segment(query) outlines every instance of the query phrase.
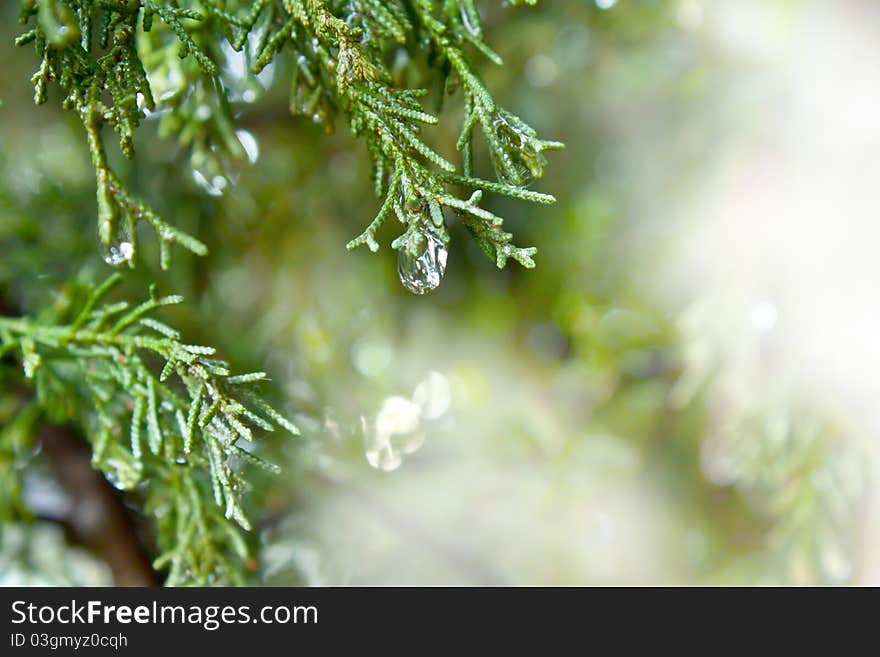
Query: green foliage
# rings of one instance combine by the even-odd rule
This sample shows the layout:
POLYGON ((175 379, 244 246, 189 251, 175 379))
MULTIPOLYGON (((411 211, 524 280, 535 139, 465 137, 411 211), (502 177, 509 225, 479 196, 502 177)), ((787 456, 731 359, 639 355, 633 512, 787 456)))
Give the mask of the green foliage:
POLYGON ((486 254, 502 268, 510 257, 531 268, 535 249, 514 247, 511 234, 502 230, 502 218, 478 206, 484 191, 540 203, 553 203, 553 197, 525 189, 531 181, 543 175, 546 162, 542 151, 562 148, 562 143, 543 140, 523 120, 497 105, 470 62, 473 51, 500 65, 502 59, 486 44, 480 16, 472 0, 434 2, 427 0, 324 2, 317 0, 284 0, 159 2, 140 0, 117 3, 94 0, 24 0, 20 20, 33 26, 17 38, 16 45, 34 43, 40 66, 33 77, 36 103, 46 102, 49 84, 56 81, 64 94, 63 105, 75 111, 84 125, 97 180, 98 232, 111 264, 133 266, 137 252, 136 225, 143 218, 159 236, 162 268, 169 267, 169 246, 175 242, 201 256, 207 251, 203 243, 163 220, 122 182, 108 162, 101 129, 107 125, 118 134, 121 151, 127 157, 133 157, 135 128, 146 115, 171 109, 161 120, 164 134, 175 134, 192 149, 192 163, 208 181, 223 181, 224 157, 242 158, 245 152, 235 135, 230 104, 236 101, 236 84, 224 79, 222 61, 229 53, 243 53, 252 76, 261 72, 283 52, 292 63, 290 112, 310 117, 330 132, 341 113, 354 135, 364 138, 373 165, 376 194, 384 199, 377 215, 362 234, 347 244, 350 249, 362 244, 378 251, 377 231, 392 212, 406 229, 391 245, 412 250, 430 234, 448 243, 444 208, 458 215, 486 254), (462 158, 461 171, 422 139, 421 126, 439 121, 419 104, 427 89, 401 87, 387 62, 403 51, 414 57, 426 50, 430 70, 446 90, 461 89, 464 105, 462 128, 456 147, 462 158), (485 181, 473 175, 474 133, 482 134, 499 182, 485 181), (466 197, 453 192, 458 186, 477 190, 466 197))
MULTIPOLYGON (((54 423, 73 422, 84 429, 92 448, 92 462, 119 490, 137 491, 159 522, 159 549, 163 551, 154 564, 158 570, 170 565, 168 583, 238 581, 248 551, 240 530, 251 529, 240 502, 248 485, 241 466, 252 465, 277 473, 278 468, 240 446, 239 441, 253 441, 255 430, 272 431, 277 427, 295 434, 297 429, 254 391, 254 384, 265 379, 263 371, 232 376, 226 363, 214 358, 215 348, 181 342, 179 332, 151 316, 154 310, 183 301, 179 296, 154 296, 131 308, 127 302, 101 303, 105 295, 121 278, 116 274, 84 297, 67 324, 28 318, 0 318, 0 354, 16 354, 25 375, 36 391, 35 402, 54 423), (240 563, 229 563, 233 555, 240 563)), ((30 404, 7 426, 0 441, 10 457, 22 456, 22 423, 32 424, 34 407, 30 404)), ((11 470, 4 479, 5 495, 12 499, 19 489, 11 470)))
POLYGON ((0 536, 0 586, 110 586, 112 582, 107 568, 84 551, 67 545, 62 528, 52 523, 38 522, 29 525, 6 523, 0 536))
POLYGON ((49 83, 56 81, 64 93, 63 106, 76 112, 85 129, 97 180, 98 226, 100 240, 108 249, 121 240, 130 241, 130 246, 117 264, 131 263, 136 249, 134 225, 143 217, 154 229, 161 239, 164 267, 168 266, 168 245, 177 242, 196 253, 203 254, 207 251, 201 242, 166 223, 127 189, 108 164, 102 133, 103 126, 109 126, 118 134, 121 151, 128 159, 133 156, 134 131, 143 115, 139 102, 148 110, 155 107, 145 69, 135 47, 138 24, 147 30, 157 14, 180 39, 182 54, 191 53, 208 74, 216 73, 216 67, 201 53, 187 33, 181 21, 188 18, 198 18, 198 14, 190 10, 161 6, 149 1, 116 3, 51 0, 40 2, 27 0, 22 4, 21 21, 26 24, 31 18, 36 18, 36 25, 16 38, 16 45, 34 44, 40 65, 33 77, 36 104, 46 103, 49 83))
MULTIPOLYGON (((0 367, 0 572, 27 573, 38 583, 106 583, 59 547, 89 539, 60 533, 70 489, 49 467, 52 438, 83 439, 95 449, 97 468, 118 485, 141 544, 172 584, 239 582, 286 583, 831 583, 863 581, 870 569, 869 468, 858 422, 832 417, 823 403, 798 403, 775 367, 747 371, 743 363, 772 364, 784 333, 774 329, 736 347, 735 364, 723 358, 729 346, 685 309, 653 302, 655 265, 687 232, 672 211, 695 170, 709 170, 703 147, 723 152, 724 122, 748 120, 736 78, 744 69, 722 63, 710 35, 683 30, 681 2, 546 3, 536 11, 507 8, 532 2, 235 1, 48 1, 24 3, 25 33, 0 76, 0 313, 5 329, 0 367), (390 264, 345 254, 351 221, 371 223, 350 245, 378 249, 389 216, 404 222, 394 246, 415 251, 465 227, 478 239, 456 241, 455 271, 431 303, 415 303, 386 282, 390 264), (416 399, 431 370, 448 378, 449 415, 418 419, 425 442, 392 474, 371 469, 367 461, 388 398, 416 399), (124 282, 83 315, 104 264, 94 257, 94 185, 88 145, 95 160, 109 261, 128 266, 124 282), (543 172, 545 151, 555 148, 496 102, 487 90, 570 145, 552 186, 561 203, 535 207, 518 201, 551 202, 527 183, 543 172), (542 247, 541 276, 486 268, 477 245, 495 262, 515 257, 528 266, 533 252, 513 246, 503 229, 515 221, 518 242, 542 247), (186 294, 186 304, 155 308, 112 336, 151 283, 186 294), (287 410, 307 437, 291 441, 256 394, 287 410), (251 156, 242 129, 259 137, 260 160, 232 190, 239 161, 251 156), (49 107, 32 112, 25 72, 33 71, 49 107), (234 368, 187 346, 175 332, 216 349, 234 368), (232 371, 269 370, 275 384, 233 377, 232 371), (183 241, 203 253, 202 239, 213 258, 197 258, 168 247, 183 241), (56 112, 66 97, 86 100, 80 111, 56 112), (367 148, 351 157, 350 129, 367 148), (227 401, 215 407, 206 381, 227 401)), ((701 312, 738 330, 743 309, 719 300, 701 312)), ((9 44, 18 3, 0 3, 9 44)))
MULTIPOLYGON (((290 72, 290 111, 332 132, 340 118, 366 143, 381 209, 364 232, 348 244, 378 250, 377 231, 392 213, 405 228, 391 246, 414 251, 427 235, 448 243, 445 212, 457 214, 487 255, 502 268, 510 257, 531 268, 535 249, 514 247, 500 217, 478 205, 485 192, 541 203, 553 203, 553 197, 526 188, 545 171, 543 151, 561 148, 560 143, 542 140, 522 120, 497 105, 470 63, 474 54, 502 63, 486 42, 474 2, 391 1, 248 0, 22 0, 17 46, 33 46, 39 64, 32 78, 35 104, 46 103, 57 88, 62 107, 73 112, 82 124, 96 179, 98 237, 108 265, 134 267, 139 257, 138 225, 145 222, 158 236, 161 269, 169 269, 173 243, 201 256, 208 252, 204 243, 160 216, 126 181, 107 146, 108 131, 114 131, 122 156, 134 159, 137 129, 148 119, 157 121, 160 136, 174 138, 187 149, 194 174, 214 196, 223 192, 235 161, 249 157, 236 126, 236 109, 264 92, 259 77, 270 65, 290 72), (463 162, 458 167, 427 142, 421 131, 441 120, 421 107, 427 88, 409 88, 403 79, 399 58, 441 86, 441 96, 460 87, 465 112, 457 146, 463 162), (481 180, 472 172, 475 135, 482 135, 499 181, 481 180)), ((153 317, 162 307, 181 303, 182 297, 155 295, 138 305, 104 302, 118 275, 97 286, 70 283, 59 301, 36 317, 0 317, 0 353, 4 383, 19 391, 2 409, 4 424, 0 437, 0 511, 8 522, 27 514, 21 503, 21 471, 33 451, 36 428, 45 421, 75 426, 91 444, 93 465, 118 489, 136 498, 157 519, 155 568, 168 570, 168 584, 242 582, 246 574, 249 523, 242 498, 250 486, 249 465, 277 474, 278 468, 244 447, 259 432, 298 430, 255 392, 255 386, 267 376, 261 372, 234 376, 211 347, 183 343, 177 330, 153 317)))

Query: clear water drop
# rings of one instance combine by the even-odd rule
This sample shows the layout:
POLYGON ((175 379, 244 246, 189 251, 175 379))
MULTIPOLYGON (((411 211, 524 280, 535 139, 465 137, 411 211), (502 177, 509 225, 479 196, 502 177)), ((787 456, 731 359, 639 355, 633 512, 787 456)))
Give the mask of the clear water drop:
POLYGON ((104 251, 103 259, 109 265, 116 267, 122 266, 128 263, 134 257, 134 244, 126 221, 122 219, 116 229, 116 233, 111 240, 109 245, 103 247, 104 251))
POLYGON ((493 128, 499 143, 503 145, 507 160, 513 169, 507 167, 497 154, 493 152, 493 162, 498 178, 502 183, 518 186, 527 186, 537 178, 541 177, 547 164, 546 159, 542 153, 540 144, 524 130, 503 117, 497 117, 493 123, 493 128))
POLYGON ((406 289, 415 294, 422 295, 438 287, 445 273, 448 253, 444 243, 437 237, 431 234, 425 234, 423 248, 418 255, 413 255, 405 243, 398 248, 398 272, 401 282, 406 289))

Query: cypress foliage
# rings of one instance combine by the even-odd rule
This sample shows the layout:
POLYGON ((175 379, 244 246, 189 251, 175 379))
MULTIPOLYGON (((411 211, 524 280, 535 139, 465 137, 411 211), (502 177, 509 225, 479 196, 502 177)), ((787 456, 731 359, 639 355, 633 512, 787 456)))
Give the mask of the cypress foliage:
MULTIPOLYGON (((257 76, 284 57, 290 63, 290 113, 308 117, 329 132, 342 122, 367 146, 379 208, 363 232, 346 245, 378 251, 380 227, 393 215, 403 230, 390 244, 399 254, 401 280, 419 294, 436 286, 443 274, 448 241, 447 214, 457 216, 489 258, 502 268, 510 258, 531 268, 536 248, 515 246, 500 217, 480 206, 483 194, 499 194, 534 203, 553 203, 553 197, 527 188, 546 169, 545 151, 563 148, 561 143, 542 139, 524 120, 498 105, 478 74, 482 64, 503 64, 488 44, 474 0, 22 0, 16 46, 34 49, 34 103, 57 102, 79 118, 95 175, 97 232, 102 258, 114 267, 135 268, 139 262, 138 224, 144 223, 157 237, 160 268, 171 268, 173 246, 206 256, 205 242, 174 225, 174 217, 159 215, 112 165, 110 130, 125 158, 137 158, 137 129, 148 116, 158 119, 160 134, 186 146, 197 179, 208 192, 219 196, 230 182, 232 162, 249 158, 248 145, 235 125, 234 104, 258 99, 257 76), (401 56, 443 95, 459 93, 464 109, 455 163, 426 141, 422 128, 451 119, 442 102, 433 114, 422 105, 429 90, 406 86, 399 64, 401 56), (498 180, 485 180, 474 175, 475 141, 483 141, 498 180)), ((258 392, 265 373, 234 374, 210 346, 189 344, 163 317, 163 308, 184 302, 180 295, 161 296, 153 286, 146 300, 107 300, 121 276, 117 273, 95 287, 72 280, 68 300, 34 316, 0 317, 0 357, 20 378, 11 384, 31 391, 4 413, 5 425, 0 434, 0 519, 9 522, 22 517, 20 463, 33 450, 36 428, 45 421, 75 425, 90 443, 93 464, 118 490, 135 490, 157 523, 158 555, 153 564, 172 584, 240 583, 245 580, 249 555, 243 496, 250 487, 250 465, 276 473, 278 467, 256 456, 246 444, 271 430, 295 434, 299 431, 258 392)))

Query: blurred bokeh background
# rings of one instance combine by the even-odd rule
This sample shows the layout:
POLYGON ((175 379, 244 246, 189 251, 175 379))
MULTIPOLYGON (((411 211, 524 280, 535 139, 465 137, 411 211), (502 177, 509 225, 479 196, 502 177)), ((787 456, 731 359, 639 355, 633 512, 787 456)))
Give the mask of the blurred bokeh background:
MULTIPOLYGON (((160 272, 148 252, 125 286, 139 296, 151 280, 189 300, 170 313, 189 340, 222 346, 223 356, 242 368, 269 371, 277 401, 303 428, 303 438, 264 440, 263 451, 285 467, 283 476, 262 478, 250 500, 259 538, 261 565, 254 584, 880 584, 880 511, 873 496, 880 422, 880 318, 876 172, 880 170, 880 5, 870 0, 581 0, 514 9, 484 2, 489 42, 507 63, 480 69, 498 101, 568 148, 552 155, 548 174, 534 186, 560 199, 550 207, 492 198, 486 205, 506 218, 519 243, 538 246, 537 269, 496 268, 455 224, 446 277, 438 291, 416 298, 398 284, 392 228, 380 233, 380 253, 346 252, 344 244, 363 229, 377 207, 362 146, 342 129, 327 137, 316 125, 286 116, 286 72, 264 76, 265 95, 235 110, 255 159, 219 197, 200 189, 185 151, 147 122, 135 140, 139 157, 119 169, 161 213, 207 242, 212 254, 204 261, 178 252, 171 272, 160 272)), ((33 53, 9 47, 0 74, 0 284, 6 306, 28 313, 54 302, 69 277, 106 276, 95 238, 94 180, 80 125, 51 104, 34 110, 29 82, 33 53)), ((100 551, 83 551, 49 522, 28 528, 4 526, 0 548, 0 578, 7 582, 106 581, 100 551), (28 544, 51 550, 37 560, 28 544)), ((27 496, 39 517, 64 520, 65 491, 37 467, 27 496)), ((441 152, 449 152, 456 121, 428 133, 441 152)), ((0 42, 12 40, 14 6, 2 7, 0 42)))

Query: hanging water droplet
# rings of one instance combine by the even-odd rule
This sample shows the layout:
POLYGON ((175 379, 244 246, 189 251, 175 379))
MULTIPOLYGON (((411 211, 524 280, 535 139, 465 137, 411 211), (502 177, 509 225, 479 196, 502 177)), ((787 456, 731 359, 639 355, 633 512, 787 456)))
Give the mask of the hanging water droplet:
POLYGON ((117 267, 127 264, 132 258, 134 254, 134 245, 128 225, 127 220, 123 219, 118 222, 115 230, 115 234, 111 239, 109 245, 104 246, 104 252, 103 259, 109 265, 117 267))
POLYGON ((416 251, 419 255, 413 255, 407 244, 402 244, 398 249, 398 272, 401 282, 406 289, 415 294, 424 294, 438 287, 445 272, 448 252, 442 240, 432 234, 423 234, 423 245, 417 245, 416 251))
POLYGON ((504 148, 504 152, 510 166, 506 166, 497 153, 493 153, 493 163, 499 180, 504 183, 519 186, 525 186, 542 176, 547 165, 546 159, 542 153, 540 143, 535 138, 503 117, 497 117, 493 123, 493 127, 498 141, 504 148))

